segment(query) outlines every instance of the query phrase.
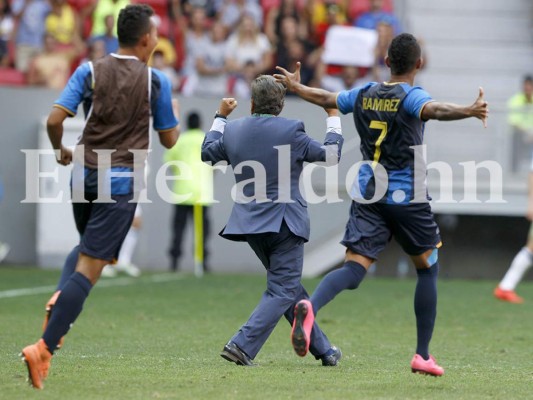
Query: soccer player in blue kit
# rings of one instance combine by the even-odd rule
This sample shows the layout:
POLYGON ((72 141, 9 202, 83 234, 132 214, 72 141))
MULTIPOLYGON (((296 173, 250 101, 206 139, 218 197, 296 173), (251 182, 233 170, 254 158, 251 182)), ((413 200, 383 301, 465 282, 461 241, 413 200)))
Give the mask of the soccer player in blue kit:
POLYGON ((303 300, 296 305, 292 341, 295 349, 310 338, 307 327, 318 311, 344 289, 357 289, 368 269, 393 236, 413 261, 417 272, 417 281, 414 298, 417 332, 416 352, 411 362, 411 371, 440 377, 445 372, 428 352, 435 322, 437 301, 438 249, 441 245, 439 230, 430 207, 425 181, 426 167, 422 159, 422 171, 415 172, 415 147, 423 144, 424 124, 429 120, 450 121, 473 117, 480 119, 485 127, 489 110, 481 87, 478 97, 472 105, 466 106, 434 101, 429 94, 420 87, 414 86, 414 79, 423 64, 420 46, 413 34, 403 33, 393 38, 385 61, 390 70, 390 81, 381 83, 373 82, 350 90, 332 93, 322 89, 308 87, 300 83, 300 63, 292 73, 278 66, 279 74, 273 75, 290 90, 305 100, 325 108, 338 108, 343 114, 352 113, 357 131, 361 140, 360 148, 364 162, 354 185, 350 214, 342 243, 347 249, 343 266, 327 274, 322 280, 309 300, 303 300))
POLYGON ((73 160, 73 152, 62 144, 63 123, 66 118, 76 114, 79 104, 83 104, 86 116, 85 127, 75 150, 81 153, 82 162, 75 157, 72 178, 73 211, 80 242, 67 257, 58 289, 48 304, 49 318, 45 319, 44 333, 36 343, 22 349, 22 357, 26 364, 30 382, 35 388, 42 389, 54 351, 79 315, 92 287, 96 284, 104 267, 118 257, 121 246, 134 218, 139 192, 144 188, 136 183, 135 177, 143 177, 149 143, 150 120, 153 116, 153 128, 158 131, 160 143, 167 148, 173 147, 179 135, 178 116, 179 109, 177 101, 172 99, 170 81, 162 72, 149 68, 146 64, 158 41, 157 29, 153 10, 147 5, 137 4, 127 6, 120 11, 117 24, 119 51, 78 67, 51 111, 47 121, 48 134, 59 164, 68 166, 73 160), (111 155, 106 161, 101 158, 103 151, 111 155))

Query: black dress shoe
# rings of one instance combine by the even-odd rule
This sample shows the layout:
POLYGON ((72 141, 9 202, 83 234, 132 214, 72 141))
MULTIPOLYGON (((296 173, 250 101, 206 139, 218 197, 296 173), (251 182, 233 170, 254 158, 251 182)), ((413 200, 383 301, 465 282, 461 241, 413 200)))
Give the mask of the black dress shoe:
POLYGON ((333 346, 325 355, 321 357, 323 367, 324 366, 336 366, 338 362, 341 358, 342 357, 342 353, 340 349, 334 346, 333 346))
POLYGON ((245 366, 257 366, 252 361, 249 356, 244 353, 236 344, 231 341, 225 345, 223 350, 220 354, 223 358, 238 365, 245 366))

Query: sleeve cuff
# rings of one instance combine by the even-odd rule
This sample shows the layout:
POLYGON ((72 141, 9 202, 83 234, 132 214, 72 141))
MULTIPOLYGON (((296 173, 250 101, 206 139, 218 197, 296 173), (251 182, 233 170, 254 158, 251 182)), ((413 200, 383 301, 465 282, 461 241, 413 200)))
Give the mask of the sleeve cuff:
POLYGON ((217 131, 223 134, 227 121, 226 119, 220 118, 215 118, 213 122, 212 126, 210 130, 213 131, 217 131))
POLYGON ((333 132, 342 135, 341 122, 341 120, 339 116, 331 116, 333 117, 328 117, 326 120, 327 132, 333 132))

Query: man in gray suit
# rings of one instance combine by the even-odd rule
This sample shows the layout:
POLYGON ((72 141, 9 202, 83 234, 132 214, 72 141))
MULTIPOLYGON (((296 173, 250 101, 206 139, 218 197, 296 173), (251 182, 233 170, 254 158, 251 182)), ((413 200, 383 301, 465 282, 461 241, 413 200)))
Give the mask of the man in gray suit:
MULTIPOLYGON (((252 82, 251 116, 227 122, 227 117, 238 106, 234 98, 223 98, 211 129, 207 134, 202 147, 202 160, 213 164, 224 161, 233 166, 236 181, 235 202, 229 221, 220 235, 226 239, 247 242, 261 261, 267 272, 267 288, 257 306, 248 320, 224 347, 220 356, 239 365, 252 366, 254 359, 283 315, 292 325, 295 305, 299 300, 307 299, 308 295, 301 283, 303 262, 304 244, 309 239, 310 227, 306 201, 299 190, 299 179, 305 162, 320 162, 337 163, 340 156, 343 140, 338 110, 327 110, 327 134, 323 145, 306 134, 302 121, 288 119, 278 116, 283 109, 286 89, 271 76, 261 75, 252 82)), ((331 345, 325 334, 314 322, 308 350, 325 366, 335 366, 342 355, 340 350, 331 345)))

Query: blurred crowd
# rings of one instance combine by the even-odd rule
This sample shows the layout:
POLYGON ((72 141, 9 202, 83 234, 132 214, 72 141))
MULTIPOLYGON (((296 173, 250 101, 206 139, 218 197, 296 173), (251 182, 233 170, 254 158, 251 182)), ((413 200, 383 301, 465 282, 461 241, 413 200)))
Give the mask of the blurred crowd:
POLYGON ((393 9, 393 0, 0 0, 0 84, 20 84, 39 85, 62 90, 73 70, 83 61, 93 60, 118 50, 118 42, 115 25, 120 9, 133 2, 149 4, 156 13, 160 41, 149 63, 166 73, 173 83, 173 90, 185 96, 224 96, 249 97, 250 83, 258 74, 274 72, 276 64, 293 71, 298 60, 302 62, 301 76, 303 83, 333 91, 348 89, 365 81, 384 80, 384 58, 388 46, 394 35, 402 31, 393 9), (372 62, 361 64, 356 57, 353 61, 338 57, 339 61, 325 61, 328 32, 333 26, 358 27, 375 33, 372 51, 372 62))

